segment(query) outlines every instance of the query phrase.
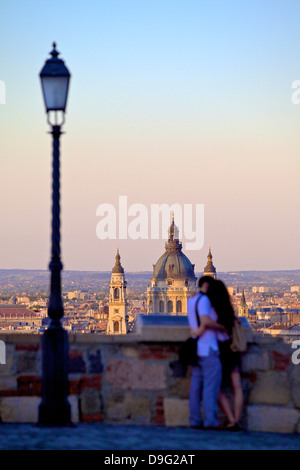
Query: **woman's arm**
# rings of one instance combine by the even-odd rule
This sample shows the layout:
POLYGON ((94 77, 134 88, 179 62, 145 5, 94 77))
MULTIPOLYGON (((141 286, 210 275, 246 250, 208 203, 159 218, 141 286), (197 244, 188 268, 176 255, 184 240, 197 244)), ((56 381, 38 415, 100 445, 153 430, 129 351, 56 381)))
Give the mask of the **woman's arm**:
POLYGON ((207 328, 221 331, 225 331, 226 330, 224 326, 216 322, 206 315, 201 315, 201 324, 199 328, 197 329, 192 329, 191 332, 193 336, 201 336, 207 328))
POLYGON ((206 315, 202 315, 201 318, 201 324, 202 324, 207 328, 215 329, 218 330, 225 331, 225 327, 217 322, 211 319, 212 318, 206 315))
POLYGON ((191 329, 191 335, 194 336, 200 337, 204 332, 206 328, 204 325, 201 325, 199 328, 195 329, 191 329))

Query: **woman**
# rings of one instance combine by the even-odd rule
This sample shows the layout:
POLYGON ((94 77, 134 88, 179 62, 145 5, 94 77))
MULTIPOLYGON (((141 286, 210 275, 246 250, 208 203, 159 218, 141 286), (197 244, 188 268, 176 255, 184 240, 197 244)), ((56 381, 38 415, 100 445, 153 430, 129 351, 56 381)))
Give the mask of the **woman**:
MULTIPOLYGON (((230 349, 232 330, 235 318, 233 307, 232 307, 227 289, 224 283, 217 279, 209 288, 207 294, 211 302, 212 307, 217 315, 217 320, 218 324, 223 325, 226 331, 218 331, 217 335, 219 342, 220 355, 222 366, 222 372, 223 376, 222 385, 223 387, 231 382, 233 393, 233 400, 234 408, 232 412, 229 400, 221 390, 218 401, 226 416, 228 422, 226 426, 227 430, 240 430, 239 422, 243 406, 243 395, 240 372, 240 353, 234 352, 230 349)), ((193 333, 200 337, 207 328, 215 328, 217 327, 206 323, 201 325, 197 330, 193 330, 193 333)))

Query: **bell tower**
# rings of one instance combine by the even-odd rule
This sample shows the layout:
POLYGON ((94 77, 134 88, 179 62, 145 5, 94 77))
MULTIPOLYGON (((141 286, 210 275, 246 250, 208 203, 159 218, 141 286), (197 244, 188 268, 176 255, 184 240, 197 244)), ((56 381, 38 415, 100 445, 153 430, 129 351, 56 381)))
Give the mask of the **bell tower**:
POLYGON ((238 316, 242 316, 247 317, 249 316, 248 308, 245 297, 244 289, 243 288, 241 300, 238 309, 238 316))
POLYGON ((215 280, 217 276, 216 273, 216 269, 214 266, 212 261, 211 246, 209 246, 209 252, 207 258, 207 264, 204 269, 203 276, 212 276, 215 280))
POLYGON ((110 285, 109 302, 109 312, 107 330, 107 334, 128 334, 128 319, 127 310, 126 289, 127 283, 125 279, 125 273, 120 261, 119 249, 117 249, 116 260, 115 265, 112 270, 110 285))

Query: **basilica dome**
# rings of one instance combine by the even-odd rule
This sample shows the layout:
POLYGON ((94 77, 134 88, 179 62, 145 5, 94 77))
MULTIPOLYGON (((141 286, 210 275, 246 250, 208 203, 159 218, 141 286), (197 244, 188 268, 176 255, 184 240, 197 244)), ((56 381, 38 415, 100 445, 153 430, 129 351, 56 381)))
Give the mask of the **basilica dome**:
POLYGON ((159 259, 155 265, 153 265, 153 272, 152 281, 157 280, 175 279, 178 280, 197 280, 194 271, 194 265, 190 261, 187 256, 182 253, 182 244, 178 241, 179 233, 177 228, 175 225, 173 219, 169 231, 169 238, 165 246, 166 251, 159 259))

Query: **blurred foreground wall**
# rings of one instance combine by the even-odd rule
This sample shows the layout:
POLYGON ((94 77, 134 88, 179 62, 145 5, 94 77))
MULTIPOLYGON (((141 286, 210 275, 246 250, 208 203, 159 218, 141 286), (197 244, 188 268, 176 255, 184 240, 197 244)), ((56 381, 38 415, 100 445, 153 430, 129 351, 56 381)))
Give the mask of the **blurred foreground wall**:
MULTIPOLYGON (((145 325, 140 328, 139 334, 130 334, 126 336, 99 336, 91 334, 69 335, 69 398, 72 408, 72 422, 96 422, 175 426, 189 426, 188 402, 190 370, 183 370, 177 362, 180 343, 188 337, 189 331, 188 326, 178 325, 145 325)), ((248 352, 243 356, 242 380, 246 400, 243 418, 243 425, 250 430, 277 432, 300 432, 300 365, 293 364, 292 356, 295 351, 281 340, 256 334, 247 330, 248 352)), ((8 334, 0 336, 6 347, 6 364, 0 364, 0 418, 2 422, 37 422, 38 410, 41 394, 41 335, 25 334, 8 334)))

